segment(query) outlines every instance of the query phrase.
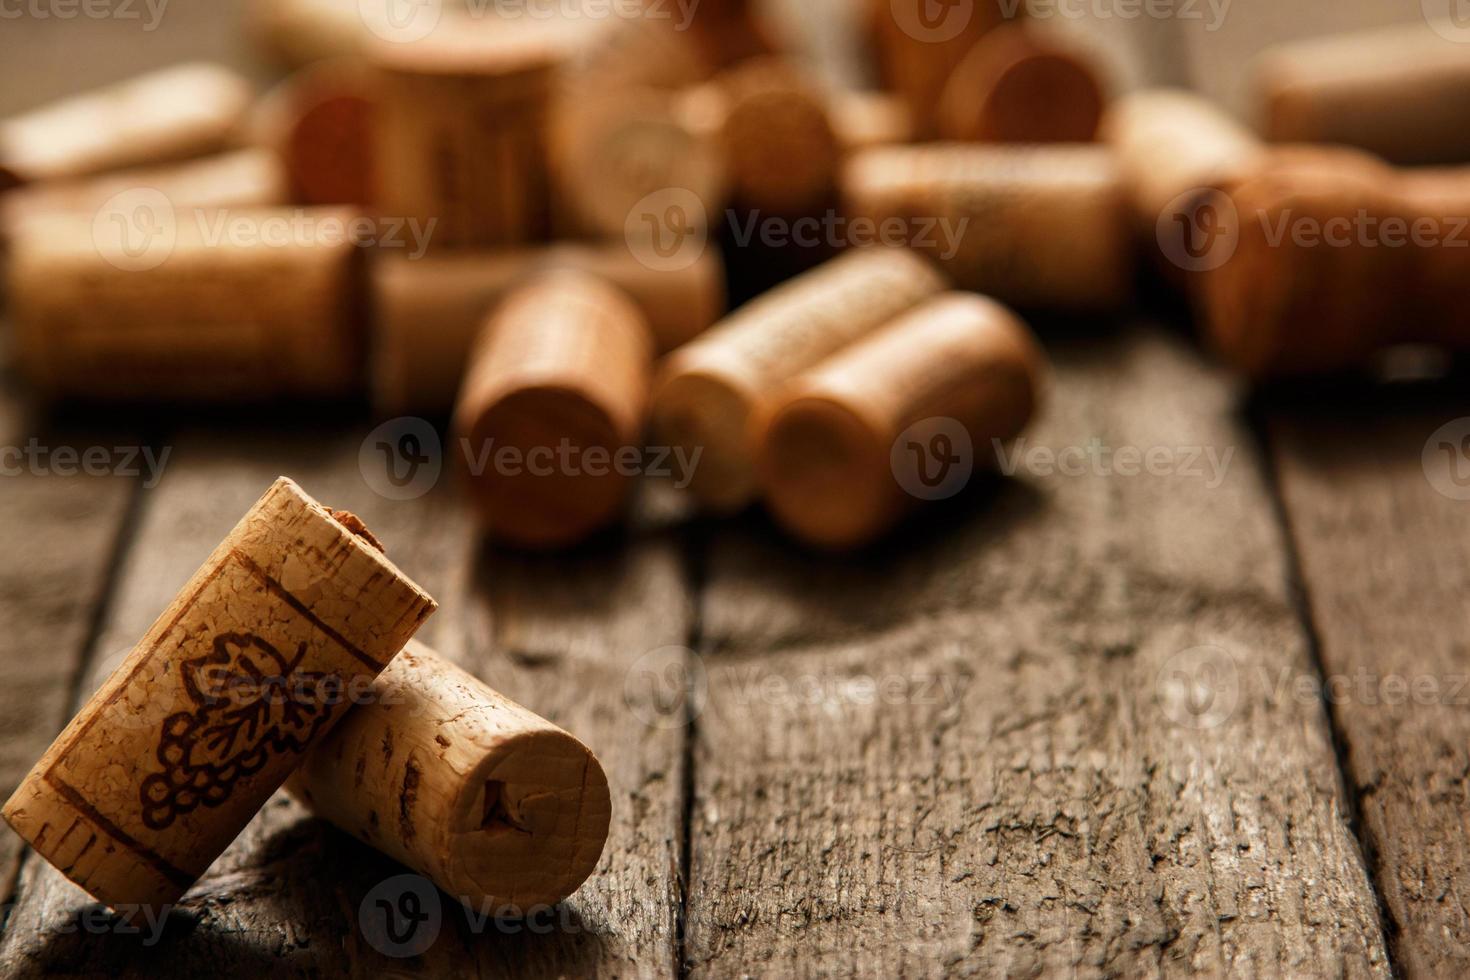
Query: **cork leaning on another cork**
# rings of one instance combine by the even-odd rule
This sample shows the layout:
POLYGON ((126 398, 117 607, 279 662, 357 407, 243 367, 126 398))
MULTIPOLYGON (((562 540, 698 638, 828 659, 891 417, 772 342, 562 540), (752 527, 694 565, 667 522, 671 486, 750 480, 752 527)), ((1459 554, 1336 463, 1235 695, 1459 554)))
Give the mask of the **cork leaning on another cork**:
POLYGON ((175 903, 220 854, 320 737, 342 718, 344 690, 381 672, 435 608, 435 602, 394 567, 355 517, 323 508, 285 478, 277 481, 219 546, 125 660, 66 728, 4 806, 3 816, 30 845, 72 880, 110 907, 175 903))

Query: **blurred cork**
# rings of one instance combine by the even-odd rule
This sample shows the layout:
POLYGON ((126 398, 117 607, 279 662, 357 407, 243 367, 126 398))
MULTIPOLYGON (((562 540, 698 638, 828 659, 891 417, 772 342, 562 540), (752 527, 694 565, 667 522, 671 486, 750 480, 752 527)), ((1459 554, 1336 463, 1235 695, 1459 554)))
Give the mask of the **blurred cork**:
POLYGON ((373 128, 378 115, 371 73, 358 60, 337 60, 312 64, 281 82, 258 103, 252 115, 252 134, 256 142, 276 153, 289 178, 293 202, 306 205, 373 204, 374 170, 373 128))
POLYGON ((347 689, 377 676, 435 608, 434 602, 386 559, 355 517, 327 510, 285 478, 278 480, 219 546, 120 666, 57 739, 4 807, 3 816, 32 848, 95 898, 112 907, 173 904, 198 879, 300 762, 303 755, 343 716, 347 689))
POLYGON ((30 387, 44 398, 144 402, 259 402, 279 398, 340 398, 358 389, 365 343, 355 311, 360 254, 352 233, 371 233, 371 224, 355 211, 344 209, 177 209, 156 190, 130 189, 97 214, 50 214, 18 225, 11 247, 8 283, 16 364, 30 387))
POLYGON ((955 69, 983 36, 1006 20, 1005 0, 975 0, 965 3, 937 4, 930 0, 867 0, 880 78, 886 87, 902 96, 912 115, 915 133, 921 139, 933 139, 938 133, 937 110, 941 95, 955 69))
POLYGON ((936 261, 958 285, 1019 306, 1061 311, 1113 310, 1125 304, 1132 294, 1134 246, 1119 171, 1111 152, 1099 145, 1002 146, 945 143, 872 149, 855 155, 846 167, 843 184, 846 216, 881 227, 892 222, 906 228, 914 248, 936 261))
POLYGON ((902 248, 857 249, 764 294, 724 319, 706 334, 673 353, 664 364, 656 381, 651 412, 655 438, 664 445, 702 454, 689 487, 703 505, 728 513, 749 504, 756 490, 749 445, 751 417, 760 400, 787 379, 827 357, 946 287, 944 277, 920 256, 902 248))
POLYGON ((505 697, 415 640, 380 673, 366 699, 351 709, 292 776, 287 787, 314 812, 426 877, 471 908, 510 908, 522 914, 567 899, 595 869, 608 835, 611 807, 607 778, 593 753, 568 733, 505 697))
POLYGON ((718 253, 711 249, 685 268, 668 271, 650 269, 622 243, 602 245, 564 244, 541 248, 443 253, 412 259, 405 255, 375 254, 371 263, 371 291, 376 320, 371 361, 373 404, 381 415, 438 414, 451 409, 469 355, 491 309, 515 287, 540 272, 555 269, 580 271, 602 278, 630 297, 643 313, 659 353, 672 350, 706 330, 725 310, 724 268, 718 253))
POLYGON ((1001 305, 974 294, 946 293, 915 308, 786 384, 762 406, 755 438, 762 493, 776 520, 805 542, 824 548, 853 548, 873 541, 920 501, 924 486, 906 486, 910 470, 915 478, 950 476, 932 467, 956 467, 955 475, 966 481, 973 466, 993 458, 993 440, 1010 440, 1020 433, 1036 410, 1045 359, 1024 323, 1001 305), (927 458, 937 445, 944 458, 927 458), (915 449, 921 454, 915 462, 908 455, 915 449), (900 444, 907 433, 914 445, 900 444))
POLYGON ((1081 52, 1036 30, 1024 22, 1001 24, 979 39, 956 67, 941 93, 936 111, 938 134, 944 140, 1028 143, 1089 142, 1095 138, 1106 98, 1100 69, 1081 52))
POLYGON ((433 248, 506 246, 546 240, 550 232, 550 109, 556 70, 566 54, 563 35, 539 25, 505 25, 503 30, 487 31, 484 24, 459 25, 447 17, 436 32, 418 40, 374 43, 369 52, 376 73, 379 104, 375 152, 377 213, 396 218, 435 222, 433 248))
POLYGON ((528 550, 568 547, 617 520, 630 489, 632 472, 639 467, 653 351, 652 338, 643 315, 629 297, 603 280, 582 272, 563 270, 547 273, 509 295, 491 317, 471 355, 455 414, 454 430, 465 450, 472 504, 493 538, 528 550))
POLYGON ((1300 41, 1267 50, 1257 63, 1254 82, 1260 101, 1263 133, 1276 142, 1335 143, 1357 147, 1399 164, 1444 164, 1470 161, 1470 43, 1470 32, 1454 21, 1416 21, 1411 24, 1300 41))
POLYGON ((10 184, 83 177, 118 169, 170 162, 224 150, 236 139, 253 94, 246 80, 219 65, 190 62, 72 97, 0 122, 0 189, 10 184))
POLYGON ((1212 345, 1232 368, 1256 379, 1366 369, 1375 355, 1396 344, 1421 343, 1457 350, 1470 349, 1470 322, 1461 300, 1470 264, 1470 168, 1418 171, 1396 170, 1368 154, 1305 148, 1272 154, 1268 164, 1224 194, 1219 235, 1229 246, 1224 262, 1197 277, 1196 298, 1212 345))

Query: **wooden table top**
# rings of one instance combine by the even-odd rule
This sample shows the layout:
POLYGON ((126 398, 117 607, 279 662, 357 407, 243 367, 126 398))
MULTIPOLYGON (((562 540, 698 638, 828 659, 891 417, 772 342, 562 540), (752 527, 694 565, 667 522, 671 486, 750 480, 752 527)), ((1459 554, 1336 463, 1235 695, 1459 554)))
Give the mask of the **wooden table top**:
MULTIPOLYGON (((756 512, 730 521, 692 520, 657 487, 647 490, 634 526, 565 558, 525 557, 485 546, 446 477, 425 497, 397 502, 375 494, 360 464, 367 412, 243 420, 179 414, 105 420, 36 411, 12 382, 0 388, 0 447, 148 447, 162 477, 77 477, 32 472, 14 451, 0 457, 0 777, 7 795, 73 712, 274 476, 288 473, 319 499, 362 515, 400 566, 442 602, 423 638, 500 690, 580 736, 601 756, 613 786, 612 834, 596 874, 564 907, 523 925, 445 903, 426 953, 406 960, 385 955, 365 921, 396 901, 403 869, 277 796, 159 930, 122 934, 71 884, 0 829, 1 974, 164 977, 313 976, 1176 975, 1464 976, 1470 969, 1470 627, 1470 504, 1431 482, 1434 432, 1470 413, 1464 382, 1248 392, 1202 353, 1180 312, 1039 325, 1055 365, 1048 406, 1024 444, 1081 462, 1063 467, 1028 453, 1015 477, 991 479, 859 557, 828 558, 801 551, 756 512), (1162 462, 1132 476, 1123 461, 1135 449, 1162 462), (1214 702, 1180 697, 1206 679, 1214 702)), ((235 28, 240 3, 173 0, 154 33, 112 21, 0 21, 1 112, 187 56, 217 56, 266 78, 235 28)), ((1094 34, 1136 80, 1202 80, 1190 65, 1224 63, 1202 35, 1170 40, 1108 24, 1094 34)), ((1322 3, 1315 29, 1374 19, 1369 5, 1322 3)), ((1249 19, 1270 4, 1238 0, 1227 42, 1250 51, 1249 19)))

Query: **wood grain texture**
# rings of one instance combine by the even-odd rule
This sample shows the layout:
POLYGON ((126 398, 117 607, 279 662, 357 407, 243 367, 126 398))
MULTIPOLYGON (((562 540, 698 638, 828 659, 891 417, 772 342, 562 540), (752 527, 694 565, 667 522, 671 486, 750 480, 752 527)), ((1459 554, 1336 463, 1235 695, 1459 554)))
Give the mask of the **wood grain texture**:
MULTIPOLYGON (((1393 395, 1322 399, 1332 409, 1277 405, 1267 409, 1281 487, 1301 565, 1325 675, 1324 695, 1341 734, 1349 783, 1357 798, 1376 883, 1391 927, 1396 960, 1407 976, 1463 976, 1470 968, 1470 849, 1467 845, 1467 815, 1470 811, 1470 670, 1464 639, 1470 628, 1464 599, 1470 580, 1465 544, 1470 538, 1470 502, 1441 494, 1428 476, 1453 489, 1449 459, 1438 445, 1449 440, 1459 455, 1458 435, 1436 432, 1459 418, 1458 434, 1470 433, 1464 396, 1447 389, 1440 397, 1393 395)), ((1458 454, 1454 466, 1470 467, 1458 454)))
POLYGON ((496 927, 492 909, 465 913, 444 897, 440 934, 420 956, 399 960, 382 955, 362 926, 378 887, 406 871, 277 795, 170 916, 160 942, 119 934, 109 925, 88 929, 89 899, 38 858, 27 860, 0 953, 0 975, 63 975, 285 977, 524 972, 529 975, 602 972, 669 976, 674 971, 683 749, 678 729, 645 729, 624 701, 624 676, 649 643, 683 644, 689 615, 679 551, 657 535, 624 548, 608 546, 567 564, 483 553, 446 478, 439 489, 416 501, 390 502, 372 492, 357 464, 361 435, 331 435, 325 426, 283 438, 274 431, 182 436, 166 480, 146 496, 136 542, 124 565, 84 694, 100 682, 262 486, 281 471, 290 473, 320 499, 358 514, 386 544, 395 562, 439 600, 448 615, 435 617, 422 638, 508 695, 580 736, 604 760, 613 788, 614 823, 604 858, 586 887, 536 931, 496 927))
MULTIPOLYGON (((109 574, 139 478, 123 476, 61 475, 32 471, 27 457, 15 455, 33 445, 50 453, 61 447, 82 451, 92 446, 137 446, 136 434, 93 430, 85 435, 61 425, 38 426, 23 410, 10 385, 0 380, 0 516, 0 622, 6 626, 0 637, 0 791, 7 799, 70 716, 71 689, 109 580, 109 574)), ((0 826, 0 900, 7 900, 22 843, 8 826, 0 826)))
POLYGON ((867 560, 801 560, 754 528, 717 534, 701 609, 709 700, 697 721, 687 964, 693 976, 775 973, 1047 975, 1388 975, 1389 967, 1373 895, 1348 820, 1322 706, 1271 697, 1277 669, 1311 672, 1308 643, 1291 604, 1281 535, 1252 441, 1233 413, 1233 391, 1177 341, 1148 330, 1114 340, 1058 345, 1055 401, 1032 446, 1199 447, 1235 451, 1222 483, 1191 476, 1025 476, 991 485, 867 560), (1236 701, 1213 728, 1169 696, 1174 675, 1192 664, 1181 652, 1216 647, 1212 666, 1233 676, 1236 701))

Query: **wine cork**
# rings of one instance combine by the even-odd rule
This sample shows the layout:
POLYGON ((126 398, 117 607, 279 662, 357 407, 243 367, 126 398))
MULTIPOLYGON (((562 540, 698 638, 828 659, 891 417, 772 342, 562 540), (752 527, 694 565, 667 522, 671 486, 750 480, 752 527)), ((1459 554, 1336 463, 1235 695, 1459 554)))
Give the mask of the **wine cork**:
POLYGON ((128 81, 73 97, 0 122, 0 185, 77 178, 123 168, 159 164, 220 151, 235 138, 253 95, 247 81, 223 67, 204 63, 190 63, 147 74, 128 81))
POLYGON ((446 18, 437 32, 414 42, 382 42, 371 47, 379 101, 375 154, 378 212, 394 218, 436 222, 431 239, 434 248, 507 246, 545 240, 550 233, 549 114, 556 68, 563 54, 555 33, 538 25, 518 24, 487 32, 482 24, 456 28, 454 18, 446 18))
POLYGON ((377 677, 369 698, 353 708, 304 761, 288 782, 289 790, 318 815, 433 881, 439 888, 472 908, 506 910, 523 915, 571 896, 596 867, 608 835, 611 807, 607 778, 593 752, 568 733, 508 699, 415 640, 377 677))
POLYGON ((355 315, 359 251, 351 236, 362 217, 344 209, 172 210, 141 197, 138 205, 98 215, 57 214, 17 226, 8 267, 15 358, 22 375, 43 398, 107 401, 252 402, 298 397, 329 399, 351 394, 359 386, 363 345, 355 315), (112 223, 110 217, 125 225, 120 240, 112 223))
POLYGON ((718 130, 691 124, 682 113, 678 94, 646 88, 601 93, 564 102, 557 114, 554 143, 559 221, 572 232, 594 237, 623 238, 640 203, 653 194, 675 190, 688 193, 701 202, 706 221, 723 209, 726 193, 726 169, 718 130))
POLYGON ((498 540, 529 550, 571 546, 614 521, 621 511, 639 462, 653 351, 648 325, 632 300, 611 285, 585 273, 562 270, 546 274, 508 296, 492 316, 470 359, 455 414, 455 427, 470 472, 471 498, 483 525, 498 540))
POLYGON ((20 222, 57 213, 86 214, 89 218, 105 211, 109 202, 124 194, 141 189, 156 191, 177 207, 204 208, 254 208, 287 203, 290 193, 284 169, 275 154, 261 149, 244 149, 174 164, 117 172, 95 177, 25 186, 0 196, 0 235, 8 238, 13 227, 20 222))
POLYGON ((371 369, 374 406, 384 416, 447 413, 452 407, 469 354, 490 310, 516 286, 541 271, 563 269, 584 272, 606 280, 633 299, 649 325, 658 352, 670 351, 706 330, 725 310, 724 264, 713 249, 686 268, 666 271, 648 268, 623 245, 566 245, 541 248, 431 255, 414 261, 403 255, 375 255, 371 264, 371 289, 376 318, 371 369))
POLYGON ((828 113, 827 96, 810 78, 783 59, 771 58, 747 62, 720 75, 714 83, 723 99, 724 113, 720 134, 733 201, 743 207, 789 215, 807 214, 828 204, 835 193, 843 150, 828 113))
POLYGON ((377 116, 371 75, 359 60, 345 59, 318 63, 302 69, 275 87, 256 107, 252 124, 254 139, 277 155, 289 177, 293 202, 306 205, 346 204, 364 206, 373 204, 373 129, 377 116))
POLYGON ((1083 54, 1020 23, 1001 24, 980 38, 955 68, 941 94, 936 111, 939 136, 948 140, 1020 143, 1089 142, 1095 138, 1105 102, 1104 87, 1099 69, 1083 54))
POLYGON ((641 0, 640 15, 582 19, 571 22, 576 35, 562 76, 569 98, 645 88, 678 91, 708 80, 716 68, 689 29, 680 29, 686 18, 675 5, 652 0, 641 0))
POLYGON ((1230 366, 1254 378, 1330 373, 1366 367, 1376 353, 1401 342, 1433 344, 1456 350, 1470 349, 1470 322, 1461 299, 1470 264, 1470 167, 1428 172, 1397 171, 1373 157, 1340 153, 1276 154, 1262 171, 1240 182, 1225 197, 1220 235, 1234 244, 1227 260, 1198 277, 1196 297, 1212 344, 1230 366))
POLYGON ((946 287, 944 277, 920 256, 901 248, 856 249, 768 292, 727 317, 706 334, 669 356, 655 384, 651 413, 655 437, 660 444, 701 455, 689 487, 704 506, 730 513, 750 503, 756 489, 749 442, 751 417, 759 400, 787 379, 827 357, 946 287))
POLYGON ((353 515, 327 510, 284 477, 274 484, 202 566, 130 654, 57 739, 5 805, 2 815, 30 846, 86 891, 112 908, 171 904, 179 899, 238 834, 318 740, 342 718, 353 692, 378 674, 434 610, 435 603, 386 559, 373 538, 353 515))
POLYGON ((1044 358, 1026 326, 1002 305, 974 294, 946 293, 910 311, 788 383, 763 406, 756 427, 758 469, 764 498, 777 520, 801 540, 824 548, 851 548, 871 542, 929 493, 925 484, 910 485, 910 476, 965 480, 977 460, 993 459, 993 443, 1016 437, 1032 417, 1038 401, 1044 358), (910 460, 910 449, 931 453, 935 443, 946 458, 910 460), (953 473, 930 472, 934 465, 952 468, 953 473))
MULTIPOLYGON (((871 5, 871 20, 880 76, 886 86, 902 96, 912 115, 916 137, 932 140, 938 133, 937 107, 944 89, 953 72, 980 39, 1007 19, 1007 3, 1002 0, 975 0, 966 3, 936 4, 931 0, 867 0, 871 5)), ((1020 9, 1018 5, 1008 5, 1011 12, 1020 9)))
POLYGON ((1109 108, 1102 123, 1102 139, 1113 148, 1139 235, 1153 242, 1160 222, 1172 222, 1175 215, 1191 218, 1201 196, 1220 189, 1257 168, 1266 151, 1260 139, 1204 96, 1181 90, 1148 88, 1122 97, 1109 108))
POLYGON ((1268 139, 1284 142, 1337 143, 1361 148, 1399 164, 1455 163, 1470 160, 1470 45, 1463 42, 1464 27, 1445 22, 1446 35, 1421 21, 1410 24, 1296 42, 1269 50, 1259 60, 1254 80, 1261 106, 1263 131, 1268 139))
POLYGON ((829 105, 831 123, 845 152, 853 152, 871 147, 912 142, 913 126, 910 112, 901 99, 891 93, 871 91, 846 90, 834 94, 829 105))
POLYGON ((927 146, 879 148, 852 157, 844 174, 845 208, 850 219, 865 219, 878 228, 897 223, 908 229, 915 248, 934 259, 961 288, 982 292, 1014 305, 1061 311, 1115 310, 1132 295, 1133 245, 1118 169, 1109 150, 1097 145, 1060 145, 1033 147, 932 144, 927 146))

